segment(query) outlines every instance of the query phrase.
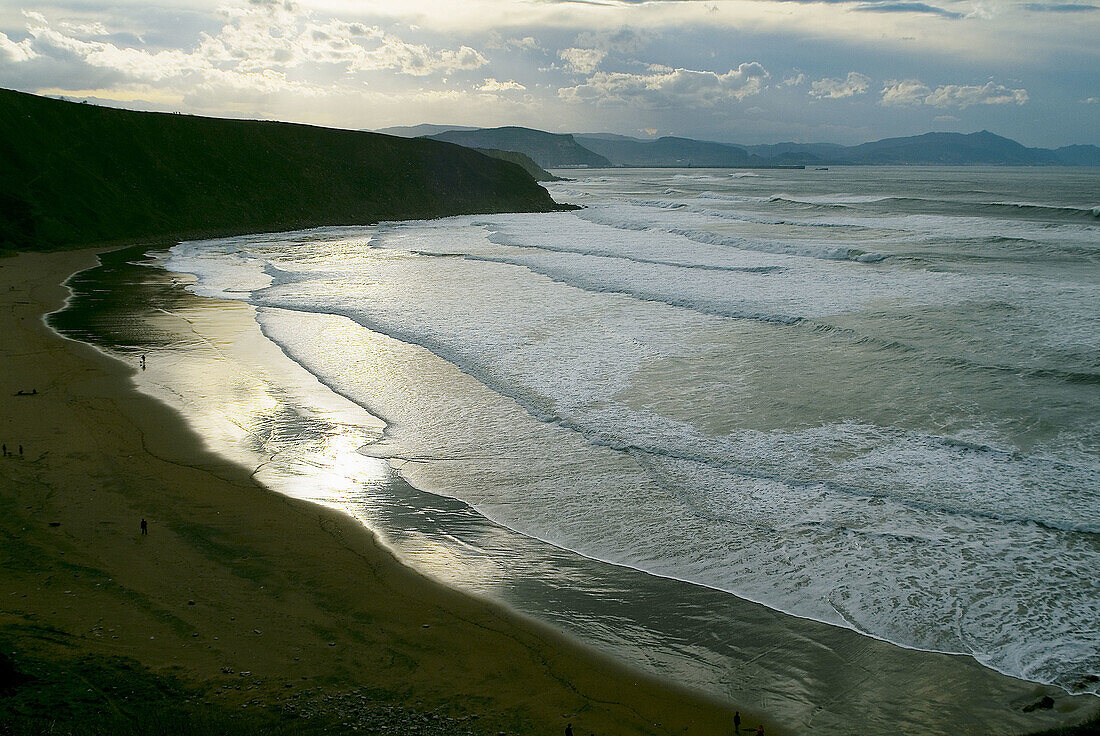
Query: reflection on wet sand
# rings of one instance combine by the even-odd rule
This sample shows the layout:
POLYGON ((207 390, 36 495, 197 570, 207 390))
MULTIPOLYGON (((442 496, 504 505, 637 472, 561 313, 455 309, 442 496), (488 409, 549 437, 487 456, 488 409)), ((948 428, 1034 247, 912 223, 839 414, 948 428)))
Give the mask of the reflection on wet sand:
MULTIPOLYGON (((147 355, 147 370, 134 372, 140 388, 179 408, 213 450, 253 469, 256 478, 281 493, 345 510, 371 528, 408 564, 457 588, 504 602, 518 611, 551 624, 608 653, 673 680, 769 713, 798 729, 824 729, 841 733, 948 733, 986 730, 1021 731, 1060 721, 1064 714, 1021 712, 1041 688, 996 674, 968 658, 907 651, 848 631, 787 616, 723 593, 592 560, 491 523, 461 501, 420 491, 404 481, 384 460, 369 456, 369 445, 381 439, 384 423, 322 385, 261 334, 250 306, 195 297, 183 289, 188 277, 167 273, 133 253, 108 255, 107 266, 73 280, 78 295, 54 323, 63 330, 137 364, 140 355, 147 355)), ((418 347, 393 345, 402 361, 372 369, 371 381, 399 381, 416 369, 418 347)), ((340 329, 339 318, 333 317, 326 328, 340 329)))

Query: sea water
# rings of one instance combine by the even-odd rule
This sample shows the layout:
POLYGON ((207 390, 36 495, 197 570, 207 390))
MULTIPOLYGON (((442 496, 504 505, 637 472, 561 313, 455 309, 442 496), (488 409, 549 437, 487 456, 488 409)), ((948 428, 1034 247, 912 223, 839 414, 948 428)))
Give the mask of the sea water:
POLYGON ((585 207, 565 213, 484 215, 183 243, 172 249, 166 268, 195 275, 197 295, 248 302, 265 335, 321 382, 387 422, 382 436, 365 440, 360 454, 386 459, 414 487, 460 500, 493 522, 584 556, 695 583, 912 648, 964 653, 1001 672, 1079 692, 1096 692, 1100 656, 1100 171, 1087 169, 859 168, 820 170, 608 170, 566 173, 573 179, 548 186, 556 199, 585 207))

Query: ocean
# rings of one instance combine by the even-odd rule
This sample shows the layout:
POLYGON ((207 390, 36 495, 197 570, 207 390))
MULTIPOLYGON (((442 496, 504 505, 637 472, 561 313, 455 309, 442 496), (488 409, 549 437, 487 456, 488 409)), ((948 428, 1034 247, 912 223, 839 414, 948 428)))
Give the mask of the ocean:
POLYGON ((1100 687, 1100 170, 1067 168, 835 167, 825 170, 634 169, 557 172, 572 179, 547 185, 556 200, 584 206, 573 213, 482 215, 186 242, 131 263, 176 278, 194 298, 241 303, 263 337, 211 339, 210 312, 188 317, 192 337, 155 340, 156 324, 179 316, 168 303, 146 313, 145 337, 136 340, 124 318, 60 327, 129 357, 152 350, 150 362, 182 365, 181 350, 204 347, 213 362, 235 360, 251 377, 228 391, 202 371, 163 373, 159 384, 221 451, 257 464, 258 476, 279 490, 344 508, 365 521, 406 561, 451 584, 504 602, 637 664, 722 695, 736 695, 722 664, 722 600, 732 597, 910 649, 963 654, 996 672, 1082 694, 1100 687), (661 599, 700 589, 690 626, 642 624, 624 603, 648 581, 662 581, 661 599))

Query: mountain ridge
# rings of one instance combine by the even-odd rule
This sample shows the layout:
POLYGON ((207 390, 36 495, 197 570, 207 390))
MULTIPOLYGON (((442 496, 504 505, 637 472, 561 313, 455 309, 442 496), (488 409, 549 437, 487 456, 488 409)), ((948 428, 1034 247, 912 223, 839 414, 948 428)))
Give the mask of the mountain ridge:
POLYGON ((784 143, 750 145, 668 136, 655 139, 643 139, 611 133, 586 133, 556 134, 520 127, 470 129, 464 126, 409 126, 409 131, 422 127, 433 131, 429 137, 469 145, 476 142, 481 146, 522 152, 546 168, 561 166, 594 166, 586 161, 599 160, 575 150, 567 163, 545 163, 539 160, 534 143, 524 140, 524 136, 568 136, 577 146, 594 155, 606 159, 611 166, 640 167, 743 167, 861 165, 953 165, 1100 166, 1100 147, 1078 144, 1052 149, 1027 147, 1014 140, 984 130, 970 133, 931 132, 913 136, 891 137, 852 146, 830 143, 784 143), (491 131, 513 131, 506 140, 491 131))
POLYGON ((475 148, 484 148, 520 152, 531 158, 541 168, 585 167, 596 168, 612 166, 612 161, 579 144, 571 134, 558 134, 517 126, 504 126, 496 128, 485 128, 472 131, 451 130, 427 136, 431 140, 442 141, 475 148))

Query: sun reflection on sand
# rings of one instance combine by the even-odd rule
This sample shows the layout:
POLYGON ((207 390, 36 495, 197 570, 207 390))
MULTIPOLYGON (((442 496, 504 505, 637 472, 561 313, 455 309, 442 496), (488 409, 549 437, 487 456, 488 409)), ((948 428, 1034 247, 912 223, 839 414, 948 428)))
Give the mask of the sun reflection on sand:
POLYGON ((214 305, 159 313, 156 318, 165 327, 195 334, 197 339, 156 352, 147 359, 147 368, 134 376, 140 388, 171 404, 186 404, 186 420, 214 452, 252 468, 258 481, 284 494, 335 508, 344 508, 358 489, 386 482, 390 472, 384 461, 364 456, 357 450, 380 439, 384 422, 324 387, 311 375, 286 358, 256 327, 253 308, 236 302, 218 302, 214 305), (309 397, 308 407, 300 397, 309 397))

